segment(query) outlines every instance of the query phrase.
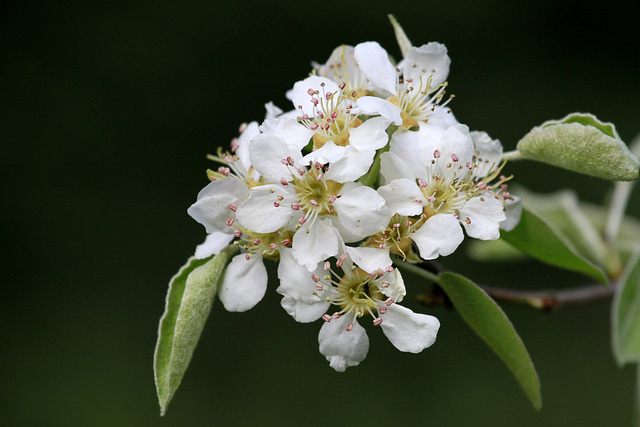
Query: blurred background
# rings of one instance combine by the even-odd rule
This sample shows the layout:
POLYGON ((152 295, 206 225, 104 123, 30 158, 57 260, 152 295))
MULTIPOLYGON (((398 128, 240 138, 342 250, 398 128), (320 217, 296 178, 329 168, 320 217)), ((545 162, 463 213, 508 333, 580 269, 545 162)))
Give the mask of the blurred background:
MULTIPOLYGON (((527 346, 541 378, 544 407, 539 414, 533 410, 511 374, 452 310, 422 308, 409 296, 405 300, 410 308, 438 316, 442 325, 436 345, 418 355, 399 353, 378 330, 370 330, 371 348, 364 363, 343 373, 335 373, 317 350, 318 324, 297 324, 280 308, 274 277, 264 300, 250 313, 227 313, 217 300, 191 364, 166 416, 160 419, 153 378, 152 357, 168 281, 205 237, 204 229, 185 213, 206 181, 207 155, 228 144, 243 121, 262 120, 266 101, 290 109, 284 93, 309 72, 312 59, 324 63, 335 46, 377 40, 398 58, 400 54, 386 13, 394 13, 415 45, 437 40, 447 45, 452 62, 448 91, 457 95, 451 106, 460 121, 501 140, 508 151, 534 126, 574 111, 588 111, 614 124, 627 143, 640 131, 638 10, 619 0, 594 3, 571 1, 514 2, 505 0, 432 2, 396 1, 297 3, 266 1, 115 1, 11 2, 1 5, 0 40, 0 152, 3 210, 1 226, 4 248, 1 298, 0 402, 3 425, 136 425, 380 425, 431 425, 622 426, 632 424, 635 368, 617 368, 609 347, 609 302, 566 308, 548 314, 513 306, 503 306, 527 346)), ((511 265, 474 263, 460 251, 444 263, 480 283, 535 288, 578 286, 589 280, 529 260, 511 265)), ((585 201, 601 202, 611 188, 609 183, 535 164, 511 162, 506 168, 516 181, 539 193, 572 186, 585 201)), ((636 191, 628 210, 640 217, 640 199, 636 191)), ((413 277, 410 294, 431 289, 413 277)))

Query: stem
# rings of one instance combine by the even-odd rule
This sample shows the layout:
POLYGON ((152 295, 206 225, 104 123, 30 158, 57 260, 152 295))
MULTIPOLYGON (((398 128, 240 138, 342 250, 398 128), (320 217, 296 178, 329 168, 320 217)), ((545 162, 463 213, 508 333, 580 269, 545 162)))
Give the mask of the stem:
POLYGON ((519 160, 524 159, 524 156, 517 150, 516 150, 508 152, 502 154, 502 160, 519 160))
MULTIPOLYGON (((576 288, 560 290, 549 289, 547 290, 523 290, 479 285, 488 295, 497 300, 520 305, 525 305, 537 309, 547 310, 559 308, 566 305, 578 305, 611 298, 615 291, 616 282, 611 282, 609 286, 595 285, 590 285, 576 288)), ((440 301, 420 296, 419 301, 424 303, 427 302, 431 305, 440 301)))
POLYGON ((435 283, 439 283, 439 276, 422 268, 415 264, 410 263, 399 259, 394 259, 394 263, 400 268, 404 269, 422 277, 430 281, 435 283))
MULTIPOLYGON (((568 305, 578 305, 611 298, 614 294, 617 282, 613 281, 606 286, 598 284, 560 290, 551 289, 543 290, 528 290, 478 285, 482 289, 495 300, 521 305, 525 305, 537 309, 549 310, 568 305)), ((399 268, 409 271, 430 281, 439 284, 439 275, 423 269, 418 265, 395 259, 394 263, 399 268)), ((442 295, 427 295, 423 294, 417 296, 418 301, 426 306, 447 305, 447 299, 442 295)), ((439 267, 434 264, 435 269, 439 267)))

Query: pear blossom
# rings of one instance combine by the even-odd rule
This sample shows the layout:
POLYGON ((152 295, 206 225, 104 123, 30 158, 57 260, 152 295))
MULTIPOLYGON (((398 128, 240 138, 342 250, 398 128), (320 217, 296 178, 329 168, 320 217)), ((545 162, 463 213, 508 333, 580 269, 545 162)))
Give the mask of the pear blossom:
POLYGON ((453 253, 464 239, 463 228, 468 236, 484 240, 496 240, 499 236, 500 224, 507 219, 504 210, 505 201, 514 199, 507 191, 506 183, 508 179, 499 175, 503 165, 499 164, 502 150, 498 141, 493 141, 484 133, 469 133, 467 126, 457 124, 446 129, 423 123, 416 132, 406 131, 396 132, 391 140, 389 152, 383 154, 381 172, 387 183, 378 189, 394 215, 389 226, 384 232, 372 237, 367 244, 389 249, 393 252, 406 256, 411 247, 410 241, 416 242, 422 259, 428 260, 453 253))
POLYGON ((301 149, 308 145, 309 141, 313 142, 312 151, 305 157, 305 161, 334 162, 346 155, 348 145, 358 150, 378 150, 388 143, 388 136, 385 131, 391 122, 383 117, 371 118, 364 123, 357 116, 358 110, 354 100, 355 92, 347 92, 345 82, 337 83, 325 77, 311 76, 294 84, 290 95, 297 114, 288 113, 265 121, 261 127, 263 133, 276 136, 301 149))
POLYGON ((440 324, 436 317, 416 313, 398 304, 404 298, 406 291, 400 272, 392 267, 388 255, 378 268, 369 267, 366 271, 351 260, 350 253, 377 250, 372 248, 347 248, 343 246, 344 253, 336 261, 337 272, 332 269, 328 261, 322 263, 322 268, 316 267, 311 273, 294 262, 288 263, 287 269, 278 270, 281 284, 277 291, 283 295, 282 306, 299 322, 309 322, 322 318, 325 322, 319 332, 319 349, 335 370, 341 372, 352 366, 356 366, 365 359, 369 346, 369 340, 365 330, 357 321, 367 314, 371 315, 373 326, 380 326, 391 343, 398 349, 405 352, 418 353, 434 343, 440 324), (332 305, 338 309, 330 314, 325 312, 332 305))
POLYGON ((364 96, 358 99, 358 106, 364 114, 379 114, 406 129, 437 117, 446 126, 455 123, 455 119, 446 118, 448 110, 444 108, 451 98, 444 103, 440 103, 445 94, 446 82, 451 62, 445 46, 435 41, 419 47, 411 47, 403 61, 396 67, 392 64, 386 51, 376 42, 366 42, 357 45, 354 50, 354 57, 361 71, 375 88, 388 96, 387 100, 376 96, 364 96))
MULTIPOLYGON (((278 258, 280 248, 290 246, 293 233, 285 228, 266 234, 255 233, 245 229, 236 220, 236 212, 238 205, 250 196, 249 188, 265 184, 258 172, 252 167, 249 156, 249 145, 251 140, 260 133, 258 123, 254 122, 241 126, 241 134, 231 142, 231 150, 234 154, 219 152, 217 156, 208 157, 223 164, 215 171, 209 170, 207 174, 211 181, 198 195, 197 201, 188 209, 188 213, 197 221, 204 225, 208 234, 204 243, 196 248, 195 258, 202 259, 218 253, 235 239, 234 244, 241 248, 241 253, 235 256, 227 267, 225 275, 218 291, 219 298, 228 311, 245 311, 256 305, 264 296, 268 280, 267 272, 263 262, 264 258, 278 258)), ((266 104, 267 119, 282 112, 271 104, 266 104)))
POLYGON ((337 84, 345 83, 345 89, 348 93, 352 93, 355 99, 366 94, 370 88, 371 84, 360 69, 355 60, 355 50, 353 46, 343 45, 334 49, 334 50, 325 64, 311 63, 318 76, 325 77, 331 80, 337 84))
POLYGON ((257 184, 258 174, 250 165, 248 146, 251 139, 260 133, 257 122, 252 122, 247 125, 241 126, 241 134, 231 142, 231 151, 236 154, 222 154, 221 149, 217 156, 209 156, 209 158, 223 164, 216 171, 208 170, 207 174, 211 182, 198 193, 197 200, 187 211, 189 215, 204 226, 208 234, 205 242, 196 248, 196 258, 202 259, 218 253, 232 241, 235 229, 233 225, 237 206, 249 196, 249 188, 257 184))
POLYGON ((273 135, 262 134, 252 140, 250 151, 252 163, 256 169, 266 180, 277 183, 252 187, 249 198, 238 207, 236 217, 247 229, 257 233, 269 233, 296 222, 296 231, 292 241, 293 255, 297 261, 312 270, 318 262, 338 253, 340 240, 355 242, 383 230, 391 217, 384 200, 375 190, 354 181, 369 170, 375 152, 371 150, 360 151, 349 146, 344 157, 333 163, 322 164, 318 162, 305 164, 300 149, 273 135))

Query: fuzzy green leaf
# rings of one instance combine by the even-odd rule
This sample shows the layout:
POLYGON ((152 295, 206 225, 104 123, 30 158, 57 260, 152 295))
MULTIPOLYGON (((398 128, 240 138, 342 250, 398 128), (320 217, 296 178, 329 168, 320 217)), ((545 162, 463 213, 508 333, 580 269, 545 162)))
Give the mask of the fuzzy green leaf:
POLYGON ((503 361, 511 371, 519 382, 527 396, 536 410, 540 409, 542 405, 539 380, 536 370, 522 341, 502 309, 479 287, 463 276, 453 273, 445 272, 440 275, 439 284, 444 290, 463 319, 489 346, 503 361))
POLYGON ((640 362, 640 249, 631 257, 626 266, 623 275, 619 281, 612 307, 612 339, 614 354, 619 364, 622 365, 628 362, 640 362))
POLYGON ((217 283, 233 250, 226 249, 219 254, 207 259, 199 260, 192 257, 188 261, 170 281, 166 302, 165 311, 160 321, 158 336, 154 357, 154 370, 156 387, 162 416, 166 411, 167 407, 178 387, 187 368, 208 316, 217 290, 217 283))
POLYGON ((517 149, 522 157, 539 161, 581 173, 610 180, 621 181, 630 181, 638 179, 640 172, 640 160, 630 152, 626 145, 621 140, 612 124, 601 122, 592 114, 574 113, 560 120, 544 122, 541 126, 533 128, 518 144, 517 149))
POLYGON ((501 238, 522 251, 546 263, 569 270, 585 274, 605 284, 608 282, 606 277, 602 270, 591 263, 575 251, 568 242, 553 231, 546 222, 530 211, 524 209, 519 225, 510 231, 501 231, 501 238))

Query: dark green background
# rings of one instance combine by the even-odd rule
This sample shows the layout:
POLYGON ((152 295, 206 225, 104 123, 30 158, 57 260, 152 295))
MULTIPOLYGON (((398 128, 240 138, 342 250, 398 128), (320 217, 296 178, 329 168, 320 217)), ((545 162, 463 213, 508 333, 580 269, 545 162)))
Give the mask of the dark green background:
MULTIPOLYGON (((190 367, 166 417, 160 419, 153 381, 152 355, 168 280, 204 238, 204 229, 185 213, 206 181, 207 154, 230 141, 241 122, 262 119, 267 100, 289 109, 284 93, 308 73, 310 60, 324 61, 337 44, 377 40, 393 54, 400 55, 386 13, 394 13, 416 45, 435 40, 447 44, 452 61, 449 91, 457 96, 451 105, 460 121, 500 139, 508 150, 534 125, 577 111, 589 111, 616 124, 621 137, 629 142, 640 129, 638 11, 625 8, 625 2, 397 1, 389 2, 311 2, 237 1, 225 4, 213 1, 17 2, 1 6, 0 110, 3 268, 1 311, 0 422, 6 425, 365 425, 587 425, 608 426, 631 425, 635 369, 617 369, 609 350, 608 302, 546 314, 520 308, 505 307, 530 351, 542 381, 544 408, 534 412, 509 372, 452 311, 423 309, 407 298, 409 307, 439 316, 442 326, 435 346, 416 356, 396 351, 379 330, 370 330, 371 350, 362 365, 338 375, 317 351, 318 323, 304 325, 293 322, 280 307, 273 281, 264 300, 250 313, 227 313, 217 301, 190 367)), ((587 279, 532 262, 510 265, 480 265, 467 261, 461 252, 447 261, 447 265, 481 282, 522 287, 574 286, 587 279)), ((538 165, 510 163, 507 168, 517 182, 542 193, 572 185, 585 200, 600 201, 611 187, 608 183, 538 165)), ((412 295, 428 287, 417 281, 409 283, 412 295)), ((636 192, 629 211, 640 216, 636 192)))

